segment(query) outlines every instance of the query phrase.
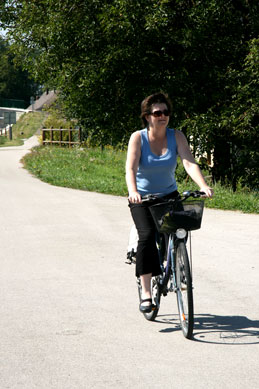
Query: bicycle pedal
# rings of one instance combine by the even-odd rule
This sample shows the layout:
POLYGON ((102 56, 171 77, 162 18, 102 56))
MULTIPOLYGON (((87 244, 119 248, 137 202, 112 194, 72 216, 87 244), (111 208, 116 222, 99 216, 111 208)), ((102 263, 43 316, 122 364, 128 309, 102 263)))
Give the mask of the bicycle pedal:
POLYGON ((132 258, 128 258, 125 260, 125 264, 130 264, 128 265, 134 264, 132 265, 136 264, 136 260, 133 256, 132 258))

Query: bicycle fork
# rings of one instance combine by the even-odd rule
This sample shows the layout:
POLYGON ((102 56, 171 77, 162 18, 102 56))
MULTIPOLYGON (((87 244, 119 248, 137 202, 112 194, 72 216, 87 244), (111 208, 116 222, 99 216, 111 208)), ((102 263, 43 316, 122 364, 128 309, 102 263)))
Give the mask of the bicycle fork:
POLYGON ((170 281, 168 288, 168 291, 177 293, 179 291, 187 290, 186 289, 184 285, 183 280, 180 280, 180 285, 178 282, 177 284, 176 275, 176 253, 179 241, 182 241, 178 239, 174 240, 172 236, 169 237, 168 250, 168 266, 166 270, 166 273, 170 275, 167 279, 168 281, 166 282, 170 281))
POLYGON ((175 268, 175 247, 173 239, 174 238, 170 235, 168 240, 167 257, 167 262, 165 270, 162 264, 161 268, 164 274, 164 277, 160 276, 160 293, 166 296, 168 292, 176 292, 177 288, 176 289, 175 268))
POLYGON ((176 280, 176 273, 175 269, 176 263, 175 259, 176 255, 176 249, 174 240, 172 236, 173 235, 170 235, 168 245, 168 260, 169 258, 168 265, 170 266, 170 270, 169 267, 167 270, 171 276, 169 276, 170 283, 169 284, 168 290, 171 292, 175 292, 177 291, 176 280))

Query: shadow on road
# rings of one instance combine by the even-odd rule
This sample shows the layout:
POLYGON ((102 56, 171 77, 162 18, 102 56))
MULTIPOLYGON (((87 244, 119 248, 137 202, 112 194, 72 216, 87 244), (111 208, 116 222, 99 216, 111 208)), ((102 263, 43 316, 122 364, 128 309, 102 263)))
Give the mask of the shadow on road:
MULTIPOLYGON (((224 316, 208 314, 195 314, 195 320, 193 338, 194 341, 214 344, 235 345, 259 344, 259 320, 251 320, 244 316, 224 316)), ((158 332, 165 333, 172 332, 180 330, 178 315, 160 315, 156 321, 157 323, 170 324, 170 327, 161 330, 158 332)))

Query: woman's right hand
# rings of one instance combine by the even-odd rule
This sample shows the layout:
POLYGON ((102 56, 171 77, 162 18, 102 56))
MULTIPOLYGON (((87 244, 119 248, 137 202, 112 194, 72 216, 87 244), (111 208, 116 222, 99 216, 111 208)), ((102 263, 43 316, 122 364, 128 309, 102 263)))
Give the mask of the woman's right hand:
POLYGON ((128 199, 130 203, 142 203, 141 195, 136 191, 132 191, 134 192, 129 193, 128 199))

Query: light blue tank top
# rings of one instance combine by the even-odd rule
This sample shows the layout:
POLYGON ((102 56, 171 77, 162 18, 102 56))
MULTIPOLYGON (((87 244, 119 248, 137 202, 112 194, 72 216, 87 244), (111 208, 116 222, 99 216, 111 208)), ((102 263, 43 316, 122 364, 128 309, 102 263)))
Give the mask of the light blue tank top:
POLYGON ((165 154, 158 156, 153 153, 150 148, 147 129, 147 128, 140 131, 141 137, 141 155, 138 169, 136 177, 137 189, 141 195, 154 194, 159 196, 163 196, 177 190, 177 186, 175 178, 175 171, 177 163, 177 147, 174 130, 167 128, 166 132, 167 140, 167 150, 165 154))

